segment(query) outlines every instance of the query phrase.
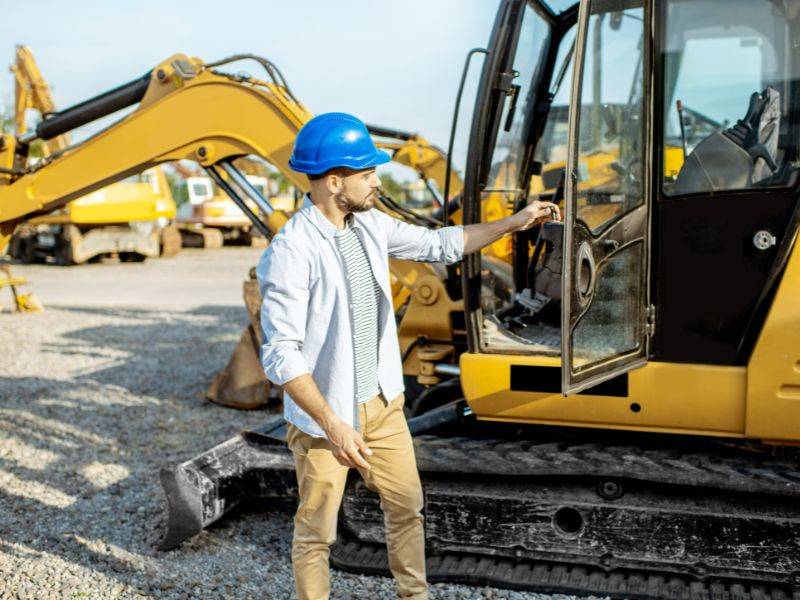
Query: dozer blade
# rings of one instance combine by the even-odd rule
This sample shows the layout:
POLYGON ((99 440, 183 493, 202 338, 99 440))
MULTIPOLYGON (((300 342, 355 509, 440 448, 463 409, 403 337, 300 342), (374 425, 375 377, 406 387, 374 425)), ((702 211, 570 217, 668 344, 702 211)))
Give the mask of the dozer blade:
POLYGON ((160 551, 171 549, 217 520, 226 512, 247 498, 291 498, 297 495, 293 458, 285 443, 286 427, 282 417, 277 416, 260 428, 240 434, 198 456, 175 467, 163 468, 159 474, 168 505, 166 532, 159 546, 160 551))
MULTIPOLYGON (((709 443, 660 447, 563 440, 452 438, 417 434, 457 423, 463 428, 464 404, 455 402, 409 420, 425 497, 427 569, 430 581, 448 581, 559 593, 592 594, 644 599, 706 600, 717 597, 741 600, 800 597, 800 467, 794 461, 778 462, 766 453, 709 443)), ((285 447, 285 424, 278 416, 256 431, 246 432, 177 467, 161 471, 169 505, 168 531, 160 549, 170 549, 221 517, 229 509, 246 498, 296 498, 296 483, 291 452, 285 447)), ((336 567, 363 573, 388 574, 379 499, 351 472, 340 515, 338 541, 331 550, 331 563, 336 567)))

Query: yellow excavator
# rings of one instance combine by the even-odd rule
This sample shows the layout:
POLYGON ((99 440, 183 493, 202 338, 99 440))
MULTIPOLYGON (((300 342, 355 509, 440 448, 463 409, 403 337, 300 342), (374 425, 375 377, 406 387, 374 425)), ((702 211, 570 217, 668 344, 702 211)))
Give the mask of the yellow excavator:
MULTIPOLYGON (((172 256, 180 250, 180 238, 177 230, 172 224, 176 209, 167 180, 160 168, 155 167, 142 173, 134 173, 125 179, 73 200, 56 210, 29 220, 17 230, 9 249, 10 255, 25 262, 50 258, 63 265, 79 264, 103 255, 116 254, 123 261, 137 261, 161 255, 172 256)), ((49 86, 43 77, 30 49, 24 46, 17 46, 15 62, 10 68, 15 78, 15 128, 17 137, 26 136, 28 129, 26 114, 29 109, 36 110, 45 121, 57 112, 49 86)), ((45 163, 66 152, 72 143, 69 133, 65 132, 50 139, 40 141, 36 146, 42 157, 28 156, 29 162, 41 161, 45 163)))
MULTIPOLYGON (((207 65, 198 59, 176 54, 141 78, 69 108, 53 113, 33 130, 18 136, 3 134, 0 155, 0 230, 4 247, 18 223, 61 207, 75 198, 165 162, 186 159, 195 161, 208 169, 222 189, 230 191, 236 199, 255 197, 257 206, 267 216, 256 220, 268 235, 270 230, 264 222, 277 229, 286 216, 272 210, 232 163, 233 158, 252 154, 281 165, 288 159, 294 134, 311 115, 283 85, 273 65, 264 59, 256 58, 267 70, 269 82, 225 73, 214 68, 223 64, 207 65), (28 163, 27 153, 35 140, 48 141, 75 128, 132 105, 137 105, 136 110, 86 141, 70 146, 57 155, 36 164, 28 163)), ((296 177, 292 183, 302 189, 308 182, 296 177)), ((243 210, 253 215, 245 203, 243 210)))
MULTIPOLYGON (((471 128, 462 207, 464 223, 482 221, 486 198, 519 208, 533 195, 562 202, 565 220, 511 239, 511 283, 500 277, 486 255, 470 255, 461 263, 466 349, 455 349, 459 365, 430 363, 431 375, 442 380, 424 392, 452 400, 409 418, 425 495, 427 568, 430 581, 459 581, 554 593, 634 598, 797 598, 800 593, 800 377, 800 68, 800 2, 763 0, 501 0, 484 63, 471 128), (564 162, 562 181, 536 188, 531 179, 547 173, 543 158, 560 144, 564 162), (556 107, 567 106, 568 125, 562 136, 547 136, 548 126, 564 121, 556 107), (556 104, 558 86, 569 92, 556 104)), ((277 417, 161 473, 170 511, 163 548, 174 547, 245 499, 292 496, 296 484, 282 420, 277 417)), ((388 573, 378 498, 353 475, 341 506, 338 540, 330 552, 333 565, 358 572, 388 573)))

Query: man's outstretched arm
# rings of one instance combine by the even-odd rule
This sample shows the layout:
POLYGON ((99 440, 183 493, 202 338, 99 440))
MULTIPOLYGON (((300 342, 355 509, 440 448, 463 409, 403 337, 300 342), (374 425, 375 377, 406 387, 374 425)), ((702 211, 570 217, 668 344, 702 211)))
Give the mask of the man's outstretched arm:
POLYGON ((533 201, 524 208, 518 212, 496 221, 469 225, 464 227, 464 254, 475 252, 509 234, 526 230, 547 221, 561 221, 561 216, 557 205, 549 202, 533 201))
POLYGON ((464 254, 476 251, 508 234, 524 230, 548 220, 560 220, 560 212, 556 205, 548 202, 532 201, 529 205, 514 215, 492 222, 482 223, 466 226, 453 226, 434 229, 410 224, 381 213, 376 215, 387 229, 389 257, 421 261, 452 263, 459 261, 464 254))

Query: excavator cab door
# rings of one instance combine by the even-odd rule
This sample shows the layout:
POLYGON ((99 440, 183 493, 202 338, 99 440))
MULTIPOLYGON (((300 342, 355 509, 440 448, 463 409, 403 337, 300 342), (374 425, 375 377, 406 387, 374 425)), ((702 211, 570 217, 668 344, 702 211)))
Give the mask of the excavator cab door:
POLYGON ((577 30, 565 188, 562 299, 562 393, 569 396, 643 365, 647 361, 648 315, 649 215, 648 105, 648 36, 649 10, 641 0, 591 0, 581 3, 577 30))

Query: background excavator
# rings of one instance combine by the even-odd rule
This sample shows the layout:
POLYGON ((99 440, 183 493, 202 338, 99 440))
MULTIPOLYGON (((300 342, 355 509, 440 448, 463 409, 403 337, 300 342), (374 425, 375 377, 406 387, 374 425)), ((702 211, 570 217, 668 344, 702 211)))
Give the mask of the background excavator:
MULTIPOLYGON (((481 221, 488 197, 519 209, 533 194, 563 203, 565 220, 511 239, 511 282, 499 277, 487 257, 475 253, 462 262, 465 347, 456 365, 431 365, 442 380, 424 393, 450 388, 457 400, 410 418, 424 491, 429 580, 495 584, 520 589, 633 598, 797 598, 800 593, 800 462, 800 248, 800 105, 800 3, 793 0, 586 0, 582 1, 504 0, 500 5, 484 65, 472 122, 462 207, 465 224, 481 221), (541 186, 548 154, 555 157, 560 143, 564 174, 541 186)), ((177 545, 247 498, 291 497, 296 482, 281 418, 275 418, 161 474, 170 510, 162 549, 177 545)), ((355 475, 348 483, 330 561, 341 568, 368 573, 388 573, 377 497, 355 475)))
MULTIPOLYGON (((286 165, 295 134, 311 114, 294 98, 275 66, 255 56, 267 71, 270 82, 219 72, 198 60, 178 56, 138 80, 59 112, 52 112, 31 131, 18 136, 4 135, 0 161, 0 204, 3 208, 0 229, 8 237, 23 219, 29 223, 113 181, 118 181, 168 161, 192 160, 205 168, 218 187, 230 195, 264 237, 272 235, 285 221, 288 215, 272 206, 233 162, 251 154, 272 163, 301 193, 307 189, 307 178, 295 175, 286 165), (59 150, 40 162, 30 161, 31 145, 51 142, 75 128, 134 104, 136 110, 90 139, 59 150), (224 99, 216 100, 217 89, 234 97, 228 108, 241 114, 239 118, 220 117, 217 130, 208 118, 223 111, 224 99), (207 96, 214 98, 210 114, 205 105, 207 96), (253 131, 251 122, 264 121, 264 126, 253 131), (259 144, 248 141, 255 135, 259 144), (262 216, 255 214, 254 204, 262 216)), ((450 300, 439 273, 432 266, 393 260, 395 302, 402 309, 405 326, 400 329, 408 347, 421 335, 448 340, 453 339, 450 311, 461 313, 461 305, 450 300), (428 312, 443 306, 442 319, 418 317, 417 305, 428 312)), ((441 152, 417 135, 375 127, 383 145, 394 152, 395 160, 428 178, 443 180, 444 160, 441 152)), ((252 282, 245 282, 245 300, 252 318, 257 319, 259 300, 252 302, 252 282)), ((407 218, 417 217, 384 195, 385 208, 407 218)), ((451 173, 451 188, 454 194, 460 193, 461 183, 457 175, 451 173)), ((247 377, 235 377, 237 388, 252 387, 247 377)), ((266 383, 260 368, 246 371, 260 376, 256 388, 266 383)), ((248 362, 255 356, 250 343, 248 362)), ((244 332, 243 343, 248 342, 248 331, 244 332)), ((265 394, 255 395, 261 403, 265 394)))
MULTIPOLYGON (((61 265, 79 264, 100 256, 115 254, 123 261, 136 261, 161 255, 172 256, 180 250, 178 231, 172 224, 176 209, 167 180, 160 168, 155 167, 140 173, 136 173, 123 180, 73 200, 56 210, 29 220, 17 230, 9 249, 10 255, 24 262, 51 258, 61 265)), ((45 121, 57 112, 49 85, 43 77, 29 48, 17 46, 15 62, 10 68, 15 78, 15 113, 14 118, 16 137, 25 136, 28 130, 27 111, 33 108, 45 121)), ((28 162, 49 161, 65 152, 72 144, 68 130, 47 140, 37 140, 27 157, 28 162)))
MULTIPOLYGON (((173 194, 178 205, 175 222, 180 231, 183 247, 220 248, 226 243, 262 247, 266 245, 266 239, 262 236, 253 235, 254 231, 252 222, 225 193, 218 189, 210 177, 196 168, 192 168, 181 162, 171 163, 179 177, 173 186, 173 194)), ((243 170, 250 184, 275 205, 268 191, 269 179, 263 175, 250 174, 243 170)), ((242 159, 238 160, 237 168, 243 168, 242 159)), ((254 211, 259 210, 252 202, 249 207, 254 211)), ((289 207, 276 207, 284 210, 289 207)))

